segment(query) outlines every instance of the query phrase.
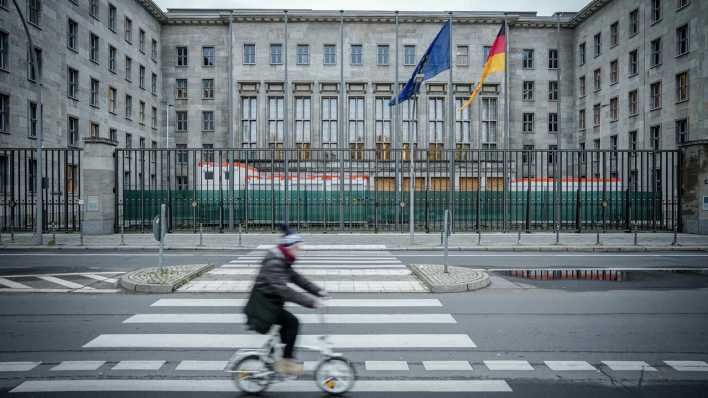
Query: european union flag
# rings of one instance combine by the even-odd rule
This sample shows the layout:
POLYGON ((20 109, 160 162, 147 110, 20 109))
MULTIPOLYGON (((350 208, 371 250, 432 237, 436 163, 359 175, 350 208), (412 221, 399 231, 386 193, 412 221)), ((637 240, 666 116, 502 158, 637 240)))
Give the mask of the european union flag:
POLYGON ((407 100, 417 93, 420 87, 416 85, 415 78, 416 74, 423 74, 423 80, 427 80, 432 78, 441 72, 450 68, 450 21, 445 23, 416 66, 411 77, 397 97, 390 100, 389 107, 398 104, 407 100))

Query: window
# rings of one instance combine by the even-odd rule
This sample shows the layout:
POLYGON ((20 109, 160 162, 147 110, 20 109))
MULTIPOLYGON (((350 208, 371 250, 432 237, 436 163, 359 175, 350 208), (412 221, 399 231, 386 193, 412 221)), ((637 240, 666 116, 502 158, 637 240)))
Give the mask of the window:
POLYGON ((157 108, 153 106, 151 109, 151 125, 152 129, 157 129, 157 108))
POLYGON ((4 94, 0 94, 0 133, 9 133, 9 112, 10 100, 9 96, 4 94))
MULTIPOLYGON (((207 162, 214 162, 214 156, 215 154, 213 150, 213 144, 203 144, 202 147, 204 149, 209 149, 206 151, 202 151, 202 159, 207 162)), ((213 170, 210 174, 210 172, 205 173, 205 179, 213 179, 213 170)))
POLYGON ((188 94, 187 79, 177 79, 176 82, 176 98, 180 99, 184 99, 188 98, 188 94))
POLYGON ((110 128, 109 131, 109 138, 112 142, 116 142, 117 144, 117 129, 115 128, 110 128))
POLYGON ((300 65, 309 65, 310 61, 309 56, 309 45, 305 44, 298 44, 296 50, 297 60, 297 64, 300 65))
POLYGON ((662 48, 661 37, 651 41, 650 46, 650 52, 651 50, 650 59, 650 65, 653 67, 660 65, 662 62, 662 48))
POLYGON ((558 69, 559 65, 558 50, 556 49, 549 49, 548 52, 548 68, 551 69, 558 69))
POLYGON ((125 118, 131 120, 132 120, 132 96, 127 94, 126 93, 125 100, 125 118))
POLYGON ((414 65, 415 63, 415 46, 413 45, 405 45, 404 48, 404 65, 414 65))
POLYGON ((655 110, 661 108, 661 80, 651 84, 650 87, 650 110, 655 110))
MULTIPOLYGON (((417 141, 417 98, 415 101, 412 99, 402 103, 403 108, 401 110, 402 122, 402 141, 408 143, 417 141), (408 137, 410 133, 412 137, 408 137)), ((409 160, 407 153, 406 156, 405 160, 409 160)), ((410 147, 406 146, 407 152, 410 147)))
POLYGON ((609 103, 610 109, 610 121, 613 122, 617 121, 619 118, 619 108, 618 97, 615 97, 611 98, 609 103))
POLYGON ((378 45, 377 48, 377 65, 388 65, 389 63, 389 46, 387 45, 378 45))
POLYGON ((29 22, 35 25, 40 25, 41 19, 41 12, 42 14, 41 5, 41 0, 28 0, 27 5, 28 3, 28 8, 29 22))
POLYGON ((92 122, 90 124, 90 130, 89 134, 91 138, 99 138, 100 136, 100 127, 98 123, 92 122))
POLYGON ((99 19, 99 14, 100 16, 99 9, 99 1, 97 0, 90 0, 89 3, 89 14, 96 19, 99 19))
POLYGON ((205 131, 214 131, 214 112, 212 111, 202 111, 202 130, 205 131))
POLYGON ((187 111, 177 111, 176 114, 176 131, 179 132, 186 132, 188 128, 188 115, 187 111))
POLYGON ((214 79, 202 79, 202 98, 205 99, 213 99, 214 97, 214 79))
POLYGON ((274 65, 278 64, 282 64, 282 44, 271 44, 270 47, 271 56, 270 60, 271 59, 270 63, 274 65))
POLYGON ((68 97, 76 100, 78 99, 79 79, 79 74, 78 70, 72 68, 68 68, 67 89, 67 93, 68 97))
POLYGON ((249 64, 251 65, 256 63, 255 58, 255 44, 245 44, 244 47, 243 63, 245 64, 249 64))
POLYGON ((601 104, 598 103, 593 106, 593 126, 595 127, 599 127, 601 122, 601 104))
POLYGON ((362 65, 362 45, 358 44, 354 44, 352 45, 351 46, 351 64, 354 65, 362 65))
POLYGON ((579 45, 578 52, 578 61, 580 66, 584 65, 586 61, 586 43, 584 42, 579 45))
POLYGON ((676 0, 676 10, 678 11, 686 7, 690 4, 690 0, 676 0))
POLYGON ((183 67, 188 66, 188 51, 187 47, 177 47, 177 66, 183 67))
POLYGON ((618 83, 619 74, 619 70, 618 61, 614 60, 610 62, 610 84, 614 84, 618 83))
POLYGON ((534 113, 526 112, 522 114, 522 132, 527 133, 533 133, 534 131, 534 113))
POLYGON ((618 45, 619 35, 619 22, 614 22, 614 23, 610 25, 610 47, 614 47, 618 45))
POLYGON ((659 22, 662 18, 662 4, 661 0, 651 0, 651 22, 654 23, 659 22))
POLYGON ((91 78, 90 89, 90 100, 89 104, 94 107, 98 107, 99 84, 99 81, 96 79, 91 78))
POLYGON ((637 144, 637 132, 638 131, 634 130, 633 131, 629 131, 628 136, 628 149, 631 151, 635 151, 638 149, 637 144))
MULTIPOLYGON (((455 142, 459 144, 469 144, 471 141, 471 116, 470 107, 462 108, 466 98, 457 98, 456 100, 455 135, 455 142)), ((456 159, 461 159, 462 155, 458 155, 456 159)))
POLYGON ((586 114, 585 109, 581 109, 579 110, 578 119, 578 124, 579 130, 583 131, 584 130, 586 129, 586 114))
POLYGON ((242 140, 243 144, 250 144, 255 145, 257 141, 257 101, 256 97, 241 97, 241 122, 242 140))
POLYGON ((125 58, 125 80, 128 81, 132 81, 132 58, 131 58, 127 56, 125 58))
POLYGON ((37 103, 28 100, 28 136, 31 138, 36 138, 37 134, 37 123, 38 119, 37 110, 37 103))
POLYGON ((618 174, 618 151, 617 153, 618 147, 618 139, 617 135, 610 135, 610 143, 609 164, 610 178, 617 178, 618 174))
POLYGON ((456 61, 456 65, 461 66, 465 66, 469 65, 469 47, 465 45, 461 46, 457 46, 456 61))
POLYGON ((596 92, 601 90, 601 69, 599 68, 594 70, 594 91, 596 92))
POLYGON ((96 34, 90 33, 90 61, 97 63, 99 62, 99 38, 96 34))
POLYGON ((348 133, 350 138, 348 139, 352 158, 358 160, 363 159, 363 154, 365 139, 365 125, 364 98, 350 97, 349 100, 349 113, 348 111, 349 124, 348 133))
POLYGON ((124 21, 124 28, 125 30, 124 35, 125 41, 132 44, 132 21, 130 18, 126 17, 124 21))
POLYGON ((37 75, 38 75, 40 82, 44 74, 42 72, 43 68, 42 49, 35 47, 34 60, 36 63, 36 68, 33 66, 35 65, 30 55, 29 49, 27 54, 29 62, 28 65, 28 79, 33 82, 37 82, 37 75))
POLYGON ((336 65, 336 45, 331 44, 327 44, 325 45, 324 46, 324 64, 327 65, 336 65))
POLYGON ((681 102, 689 100, 689 75, 687 70, 676 75, 676 102, 681 102))
POLYGON ((524 81, 523 83, 522 100, 527 101, 533 101, 534 99, 534 81, 524 81))
POLYGON ((114 87, 109 87, 108 92, 108 111, 114 114, 116 113, 117 103, 117 91, 114 87))
POLYGON ((596 57, 600 56, 601 52, 601 33, 596 33, 598 34, 595 34, 593 39, 594 47, 594 57, 596 57))
POLYGON ((283 97, 268 97, 268 142, 271 144, 284 142, 283 133, 284 135, 284 118, 285 120, 283 105, 284 107, 284 101, 283 97))
POLYGON ((558 131, 558 113, 552 112, 553 113, 548 113, 548 131, 552 133, 557 133, 558 131))
POLYGON ((114 73, 116 72, 117 62, 116 58, 117 56, 117 51, 115 47, 111 46, 109 46, 109 63, 108 67, 110 72, 114 73))
POLYGON ((210 47, 203 47, 202 50, 202 66, 214 66, 215 64, 215 47, 214 47, 208 46, 210 47))
POLYGON ((139 101, 139 123, 143 126, 145 122, 145 118, 146 104, 143 100, 139 101))
POLYGON ((391 128, 391 109, 388 105, 388 98, 375 98, 375 107, 374 111, 376 148, 377 148, 376 155, 378 160, 390 160, 391 128))
POLYGON ((676 29, 676 55, 678 56, 683 55, 689 52, 689 31, 688 24, 681 26, 676 29))
POLYGON ((143 29, 139 29, 139 50, 141 53, 145 53, 146 37, 145 31, 143 29))
POLYGON ((579 79, 579 93, 581 98, 586 96, 586 80, 585 76, 581 76, 579 79))
POLYGON ((635 9, 629 13, 629 37, 633 36, 637 34, 639 29, 639 9, 635 9))
POLYGON ((304 160, 309 159, 309 145, 311 137, 311 97, 295 97, 295 144, 298 149, 299 158, 304 160))
POLYGON ((484 65, 485 64, 489 54, 490 49, 491 51, 491 46, 483 46, 482 65, 484 65))
POLYGON ((629 52, 629 60, 628 64, 629 74, 630 76, 634 76, 638 74, 638 50, 636 49, 629 52))
POLYGON ((112 4, 109 4, 108 25, 109 29, 115 33, 117 30, 117 11, 116 7, 112 4))
POLYGON ((533 69, 534 67, 534 50, 532 49, 523 49, 522 52, 522 68, 527 69, 533 69))
POLYGON ((482 98, 482 106, 481 110, 482 114, 481 118, 482 122, 482 130, 481 134, 482 140, 482 144, 484 148, 491 148, 495 146, 497 141, 497 123, 498 117, 497 102, 497 98, 482 98))
POLYGON ((73 50, 77 50, 78 30, 78 23, 72 19, 68 19, 67 30, 67 47, 73 50))
POLYGON ((657 151, 661 149, 661 125, 652 125, 654 126, 650 126, 650 132, 651 146, 652 150, 657 151))
POLYGON ((157 40, 153 39, 151 41, 151 58, 154 62, 155 61, 157 60, 158 52, 157 40))
POLYGON ((151 76, 151 91, 153 95, 156 95, 157 93, 157 75, 156 73, 152 73, 151 76))
POLYGON ((139 146, 142 150, 143 149, 146 147, 146 141, 144 137, 140 137, 139 140, 139 146))
POLYGON ((322 138, 321 140, 323 147, 332 148, 336 147, 338 135, 338 102, 336 97, 326 97, 321 99, 321 130, 322 138))
POLYGON ((67 120, 67 145, 70 147, 74 147, 79 145, 79 121, 76 117, 69 116, 67 120))
POLYGON ((558 81, 553 80, 555 81, 549 81, 548 84, 548 100, 551 101, 558 101, 559 99, 559 88, 558 81))
POLYGON ((676 140, 677 144, 683 144, 688 142, 688 124, 687 119, 680 119, 676 120, 675 124, 676 136, 676 140))
POLYGON ((8 70, 8 62, 9 46, 8 33, 0 31, 0 69, 8 70))
POLYGON ((597 151, 591 154, 592 160, 592 175, 596 178, 600 177, 601 154, 598 150, 602 149, 601 148, 601 143, 600 138, 593 140, 593 149, 597 151))
POLYGON ((445 103, 444 98, 428 98, 428 137, 430 143, 443 143, 445 139, 445 114, 444 116, 445 103))
POLYGON ((628 93, 628 112, 630 116, 633 116, 638 114, 638 92, 637 90, 633 90, 628 93))
POLYGON ((125 148, 132 148, 132 134, 126 133, 125 136, 125 148))

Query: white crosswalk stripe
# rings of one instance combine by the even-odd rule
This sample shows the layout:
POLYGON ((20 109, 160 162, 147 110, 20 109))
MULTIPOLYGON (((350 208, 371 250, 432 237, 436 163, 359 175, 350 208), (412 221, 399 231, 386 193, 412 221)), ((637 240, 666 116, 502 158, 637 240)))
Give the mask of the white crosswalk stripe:
POLYGON ((34 362, 20 361, 18 362, 0 362, 0 372, 20 372, 29 371, 35 368, 40 365, 40 362, 34 362))
POLYGON ((656 371, 656 369, 643 361, 602 361, 606 366, 615 371, 656 371))
POLYGON ((704 361, 663 361, 674 369, 678 371, 693 372, 708 372, 708 364, 704 361))
MULTIPOLYGON (((442 303, 437 299, 330 299, 326 301, 328 307, 442 307, 442 303)), ((247 299, 193 299, 171 298, 162 298, 153 303, 151 307, 242 307, 246 305, 247 299)), ((286 306, 299 306, 296 304, 287 302, 286 306)))
POLYGON ((92 293, 117 293, 122 290, 116 288, 117 281, 116 277, 124 273, 122 272, 94 272, 86 273, 81 273, 26 274, 16 275, 5 275, 0 278, 0 293, 92 293))
MULTIPOLYGON (((458 322, 449 314, 441 314, 435 313, 423 314, 419 313, 399 314, 350 314, 327 314, 323 316, 325 323, 332 324, 453 324, 458 322)), ((246 320, 244 314, 179 313, 167 314, 162 313, 158 314, 136 314, 127 319, 123 323, 208 323, 243 324, 246 320)), ((295 314, 301 323, 314 324, 321 323, 318 314, 295 314)))
POLYGON ((534 369, 531 364, 527 361, 521 360, 485 360, 484 363, 486 367, 490 370, 495 371, 533 371, 534 369))
POLYGON ((112 368, 112 370, 157 370, 161 368, 165 363, 165 361, 141 361, 129 360, 121 361, 112 368))
POLYGON ((105 361, 63 361, 58 365, 54 366, 50 371, 92 371, 96 370, 105 364, 105 361))

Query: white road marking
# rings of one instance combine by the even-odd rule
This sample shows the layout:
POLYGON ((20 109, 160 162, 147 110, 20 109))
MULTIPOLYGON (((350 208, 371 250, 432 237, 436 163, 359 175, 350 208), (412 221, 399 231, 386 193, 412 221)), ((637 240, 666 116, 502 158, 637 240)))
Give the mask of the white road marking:
POLYGON ((643 361, 602 361, 606 366, 615 371, 656 371, 656 369, 643 361))
POLYGON ((472 371, 473 369, 468 361, 423 361, 424 368, 428 371, 472 371))
MULTIPOLYGON (((315 268, 322 269, 328 268, 337 269, 379 269, 383 268, 387 269, 396 268, 407 268, 405 264, 400 263, 396 264, 384 264, 380 265, 370 263, 363 264, 351 264, 347 265, 343 264, 304 264, 296 263, 294 266, 295 269, 315 268)), ((261 263, 254 263, 252 264, 224 264, 219 268, 261 268, 261 263)))
POLYGON ((92 371, 96 370, 105 364, 105 361, 64 361, 50 369, 52 371, 92 371))
MULTIPOLYGON (((326 301, 328 307, 443 307, 442 303, 437 299, 330 299, 326 301)), ((157 300, 150 307, 244 307, 248 299, 198 299, 165 298, 157 300)), ((287 306, 297 306, 296 304, 288 303, 287 306)))
MULTIPOLYGON (((6 275, 6 277, 18 278, 21 277, 38 277, 39 275, 62 276, 78 276, 85 275, 87 272, 78 272, 76 273, 61 273, 39 274, 34 274, 10 275, 6 275)), ((117 271, 104 272, 100 272, 90 272, 91 274, 98 275, 112 275, 121 274, 126 273, 122 271, 116 272, 117 271)))
MULTIPOLYGON (((661 254, 644 253, 640 254, 620 253, 611 253, 593 252, 572 254, 551 252, 537 253, 501 253, 497 254, 485 253, 458 254, 450 253, 447 257, 497 257, 501 258, 508 257, 598 257, 684 257, 708 257, 708 254, 694 254, 669 252, 661 254)), ((439 255, 434 253, 428 254, 403 254, 406 252, 402 252, 397 257, 432 257, 439 258, 439 255)))
MULTIPOLYGON (((330 292, 424 292, 429 291, 418 280, 410 278, 410 280, 400 281, 368 281, 352 280, 348 281, 326 280, 315 280, 314 283, 330 292)), ((251 291, 251 286, 253 282, 250 280, 194 280, 184 285, 177 290, 181 292, 221 292, 246 293, 251 291)))
MULTIPOLYGON (((324 321, 329 324, 456 324, 456 320, 449 314, 436 313, 430 314, 375 314, 324 314, 324 321)), ((186 314, 182 313, 168 314, 161 313, 159 314, 136 314, 123 321, 123 323, 168 323, 177 324, 181 323, 244 324, 246 319, 244 314, 224 314, 198 313, 186 314)), ((320 322, 318 314, 295 314, 302 324, 316 324, 320 322)))
MULTIPOLYGON (((66 392, 145 391, 190 392, 236 392, 236 387, 232 380, 217 379, 213 380, 196 379, 192 380, 184 379, 165 380, 115 379, 98 379, 94 380, 76 379, 67 380, 38 380, 26 381, 10 391, 14 393, 25 392, 66 392)), ((502 380, 357 380, 351 392, 493 392, 512 392, 511 388, 506 381, 502 380)), ((312 380, 294 380, 271 385, 268 391, 275 392, 321 392, 312 380)))
POLYGON ((228 361, 208 361, 186 360, 182 360, 176 368, 176 371, 222 371, 228 363, 228 361))
POLYGON ((585 361, 546 361, 544 362, 551 370, 558 371, 597 371, 597 369, 585 361))
POLYGON ((117 279, 105 277, 97 274, 89 273, 91 274, 81 274, 81 276, 92 279, 108 283, 117 283, 117 279))
MULTIPOLYGON (((303 247, 304 250, 385 250, 387 245, 371 244, 357 244, 349 245, 341 244, 319 245, 312 245, 304 244, 303 247)), ((274 245, 258 245, 257 250, 270 249, 276 246, 274 245)))
MULTIPOLYGON (((362 276, 383 275, 390 276, 411 275, 411 271, 407 269, 305 269, 299 273, 309 276, 362 276)), ((215 269, 208 272, 208 274, 215 275, 237 275, 252 276, 257 274, 259 270, 254 268, 250 268, 246 269, 215 269)))
MULTIPOLYGON (((370 267, 374 267, 378 265, 401 264, 401 261, 397 260, 298 260, 294 265, 295 267, 305 265, 329 264, 338 265, 343 265, 358 264, 369 265, 370 267)), ((246 260, 233 260, 228 263, 231 264, 240 264, 253 265, 257 264, 260 265, 260 261, 246 260)))
POLYGON ((33 369, 41 364, 41 362, 0 362, 0 372, 14 372, 29 371, 33 369))
POLYGON ((520 360, 485 360, 484 363, 487 368, 492 371, 533 371, 534 369, 528 361, 520 360))
MULTIPOLYGON (((157 334, 104 334, 97 337, 85 344, 83 348, 227 348, 231 349, 240 348, 255 348, 263 345, 268 336, 251 334, 157 334)), ((476 348, 475 343, 465 334, 337 334, 329 336, 329 340, 334 348, 453 348, 476 348)), ((298 339, 298 346, 319 346, 319 335, 300 335, 298 339)))
MULTIPOLYGON (((397 257, 387 255, 383 256, 376 256, 372 257, 368 256, 350 256, 343 255, 339 256, 300 256, 297 258, 297 262, 320 261, 341 261, 345 260, 368 261, 392 261, 401 262, 397 257)), ((238 256, 236 260, 231 260, 232 263, 239 262, 244 262, 248 261, 253 262, 260 262, 265 256, 238 256)))
POLYGON ((663 361, 668 365, 678 371, 699 372, 708 372, 708 364, 704 361, 663 361))
POLYGON ((145 360, 141 361, 137 360, 124 360, 126 361, 121 361, 112 368, 112 370, 159 370, 165 363, 165 361, 155 361, 145 360))
POLYGON ((32 288, 28 289, 18 289, 4 288, 0 288, 0 293, 67 293, 72 291, 69 289, 36 289, 32 288))
POLYGON ((365 361, 365 369, 368 371, 408 371, 409 369, 408 365, 406 361, 365 361))
POLYGON ((0 277, 0 285, 3 285, 13 289, 31 289, 31 287, 5 278, 0 277))
POLYGON ((86 286, 52 276, 38 275, 37 277, 40 279, 72 289, 81 289, 86 287, 86 286))

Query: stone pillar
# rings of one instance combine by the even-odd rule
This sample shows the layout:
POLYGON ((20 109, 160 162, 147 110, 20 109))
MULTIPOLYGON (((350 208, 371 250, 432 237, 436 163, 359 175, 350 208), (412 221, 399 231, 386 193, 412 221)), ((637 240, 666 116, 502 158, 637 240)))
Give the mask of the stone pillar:
POLYGON ((681 197, 681 210, 682 232, 708 235, 708 140, 691 141, 680 146, 682 161, 680 166, 681 180, 681 190, 679 194, 681 197))
POLYGON ((105 138, 98 138, 86 137, 84 141, 84 147, 81 165, 81 198, 83 202, 82 210, 83 214, 81 227, 84 234, 91 235, 110 234, 114 232, 115 212, 115 195, 114 191, 115 183, 115 166, 114 155, 116 143, 105 138))

